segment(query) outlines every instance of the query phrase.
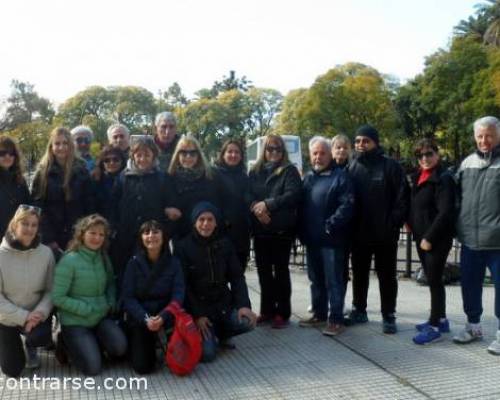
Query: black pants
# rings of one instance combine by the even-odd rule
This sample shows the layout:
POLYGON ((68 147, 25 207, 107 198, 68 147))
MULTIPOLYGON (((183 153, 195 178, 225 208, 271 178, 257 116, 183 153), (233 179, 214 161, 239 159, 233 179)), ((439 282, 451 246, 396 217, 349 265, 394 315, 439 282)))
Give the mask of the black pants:
MULTIPOLYGON (((4 374, 10 377, 18 377, 24 368, 26 360, 21 337, 22 332, 20 327, 11 327, 0 324, 0 366, 4 374)), ((25 334, 27 347, 39 347, 47 345, 51 340, 51 316, 47 320, 36 326, 29 334, 25 334)))
POLYGON ((363 245, 357 244, 353 245, 351 258, 353 277, 353 305, 358 311, 365 312, 367 307, 367 299, 369 284, 369 274, 371 265, 372 255, 375 259, 375 268, 378 278, 381 303, 381 311, 384 318, 396 312, 396 302, 398 287, 396 274, 397 254, 397 242, 386 245, 363 245))
POLYGON ((450 249, 452 245, 452 240, 448 239, 440 242, 433 243, 432 251, 425 251, 421 249, 419 245, 420 241, 416 243, 418 255, 422 264, 429 285, 431 301, 431 308, 429 322, 434 326, 438 326, 440 318, 446 318, 446 293, 442 278, 443 278, 443 272, 450 249))
POLYGON ((157 334, 147 329, 147 326, 127 326, 127 331, 129 342, 129 359, 133 369, 137 374, 147 374, 154 371, 156 364, 156 346, 157 334))
POLYGON ((255 237, 254 242, 255 257, 261 292, 261 315, 271 317, 279 315, 286 320, 290 319, 291 311, 291 282, 289 268, 289 263, 292 240, 276 237, 255 237))

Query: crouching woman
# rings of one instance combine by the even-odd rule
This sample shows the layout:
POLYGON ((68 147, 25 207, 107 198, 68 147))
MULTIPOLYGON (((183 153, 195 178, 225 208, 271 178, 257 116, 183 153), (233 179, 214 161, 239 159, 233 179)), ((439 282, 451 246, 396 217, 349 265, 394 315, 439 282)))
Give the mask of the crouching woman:
POLYGON ((113 270, 106 251, 108 244, 109 225, 103 217, 97 214, 92 214, 80 220, 76 225, 74 236, 68 247, 68 251, 59 262, 56 268, 54 279, 54 286, 52 296, 54 304, 58 310, 64 347, 69 356, 72 363, 82 372, 87 375, 96 375, 100 373, 102 368, 102 361, 101 350, 111 357, 117 357, 125 354, 127 347, 126 337, 116 322, 108 317, 109 313, 115 308, 116 304, 113 270))
POLYGON ((202 361, 206 362, 213 361, 216 356, 217 345, 225 343, 230 337, 248 332, 255 327, 256 316, 252 311, 242 267, 239 261, 235 250, 228 238, 219 235, 218 228, 221 223, 220 213, 216 207, 208 202, 201 202, 194 207, 191 218, 193 228, 191 233, 178 243, 176 250, 183 266, 186 285, 186 305, 188 310, 192 315, 203 337, 203 348, 202 361))
POLYGON ((10 377, 18 377, 25 366, 33 368, 39 366, 39 360, 37 356, 37 347, 45 345, 51 342, 51 325, 49 316, 52 308, 50 293, 52 287, 54 258, 50 249, 40 243, 38 232, 41 210, 36 207, 21 204, 18 208, 9 224, 0 246, 0 366, 4 374, 10 377), (25 337, 24 349, 21 334, 25 337))
POLYGON ((158 334, 163 329, 167 330, 173 327, 174 320, 172 314, 165 309, 170 303, 175 302, 182 306, 184 298, 184 292, 185 288, 181 265, 178 259, 171 255, 168 245, 168 239, 162 225, 153 219, 142 224, 139 231, 139 250, 128 262, 125 272, 122 289, 123 304, 126 315, 127 332, 129 336, 130 347, 129 354, 132 367, 139 374, 151 373, 155 369, 156 359, 155 346, 158 334))

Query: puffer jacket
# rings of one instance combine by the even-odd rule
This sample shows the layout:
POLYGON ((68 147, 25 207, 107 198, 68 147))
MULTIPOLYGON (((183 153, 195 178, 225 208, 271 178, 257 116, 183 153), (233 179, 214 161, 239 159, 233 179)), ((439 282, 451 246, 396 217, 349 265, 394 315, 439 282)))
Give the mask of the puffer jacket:
POLYGON ((292 238, 296 235, 297 209, 299 205, 302 191, 302 183, 299 172, 293 164, 290 163, 285 165, 268 168, 264 167, 258 172, 254 170, 250 172, 249 176, 250 182, 250 192, 252 202, 264 201, 270 213, 271 222, 266 225, 261 224, 253 214, 252 216, 253 234, 260 237, 271 236, 279 236, 292 238))
POLYGON ((461 243, 474 250, 500 250, 500 146, 496 146, 491 153, 484 154, 478 151, 470 155, 462 162, 457 174, 457 178, 459 186, 459 201, 460 205, 457 226, 458 239, 461 243))
POLYGON ((52 252, 47 246, 39 244, 35 247, 24 250, 17 249, 9 244, 5 236, 0 246, 0 324, 8 326, 24 326, 29 313, 33 311, 40 311, 47 319, 52 309, 51 293, 53 280, 54 258, 52 252))
POLYGON ((100 251, 94 251, 82 246, 79 250, 66 253, 56 266, 55 271, 52 299, 58 310, 58 316, 62 325, 71 326, 94 327, 116 306, 116 291, 112 267, 109 258, 100 251))
POLYGON ((20 203, 21 204, 30 204, 31 200, 30 194, 26 183, 24 180, 20 183, 17 181, 16 176, 12 171, 0 168, 0 238, 2 238, 10 221, 14 215, 20 203))
POLYGON ((353 181, 355 193, 355 212, 353 224, 353 241, 367 245, 381 245, 393 243, 398 240, 400 227, 406 222, 409 208, 409 188, 402 168, 398 162, 385 156, 382 148, 378 147, 372 151, 364 153, 356 153, 348 168, 348 172, 353 181))

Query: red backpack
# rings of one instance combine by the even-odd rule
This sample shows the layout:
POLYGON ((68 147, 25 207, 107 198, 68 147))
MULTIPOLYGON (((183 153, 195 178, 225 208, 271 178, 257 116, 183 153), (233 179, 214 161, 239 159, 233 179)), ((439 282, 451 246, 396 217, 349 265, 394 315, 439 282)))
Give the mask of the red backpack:
POLYGON ((172 302, 165 308, 175 316, 175 323, 174 330, 168 343, 165 355, 165 362, 173 374, 180 376, 190 374, 194 369, 200 360, 202 353, 202 339, 199 331, 191 316, 182 309, 178 303, 172 302))

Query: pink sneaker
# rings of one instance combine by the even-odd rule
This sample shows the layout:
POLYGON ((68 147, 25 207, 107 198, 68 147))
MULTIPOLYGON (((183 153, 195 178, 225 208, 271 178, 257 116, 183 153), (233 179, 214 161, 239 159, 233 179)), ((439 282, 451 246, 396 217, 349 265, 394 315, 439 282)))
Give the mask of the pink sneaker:
POLYGON ((289 320, 287 319, 285 319, 279 315, 276 315, 273 319, 271 328, 272 327, 274 329, 282 329, 287 328, 289 324, 289 320))

